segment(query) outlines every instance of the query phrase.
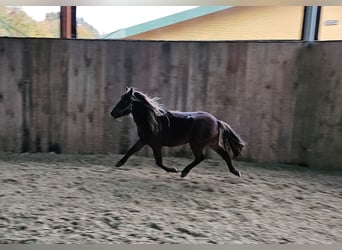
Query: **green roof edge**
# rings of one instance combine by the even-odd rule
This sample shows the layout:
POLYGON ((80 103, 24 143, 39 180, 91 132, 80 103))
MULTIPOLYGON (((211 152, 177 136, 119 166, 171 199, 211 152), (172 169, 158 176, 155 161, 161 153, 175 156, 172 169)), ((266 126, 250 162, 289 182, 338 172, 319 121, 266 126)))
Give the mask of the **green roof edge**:
POLYGON ((138 34, 145 32, 163 27, 177 23, 195 18, 217 12, 223 10, 233 7, 231 6, 201 6, 195 8, 184 11, 167 16, 157 19, 140 24, 136 25, 123 29, 118 30, 101 36, 101 39, 120 39, 138 34))

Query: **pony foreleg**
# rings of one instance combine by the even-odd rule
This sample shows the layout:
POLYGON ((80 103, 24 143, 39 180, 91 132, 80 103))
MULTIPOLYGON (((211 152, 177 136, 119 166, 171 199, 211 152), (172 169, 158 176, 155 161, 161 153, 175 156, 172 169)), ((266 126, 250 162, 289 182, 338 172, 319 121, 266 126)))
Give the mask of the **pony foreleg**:
POLYGON ((174 168, 166 167, 167 166, 163 165, 162 158, 161 147, 154 147, 152 148, 156 164, 163 169, 168 172, 170 172, 177 173, 178 171, 177 169, 173 167, 174 168))
POLYGON ((126 154, 115 166, 118 167, 122 166, 128 159, 131 155, 139 151, 145 144, 140 140, 139 140, 134 144, 136 145, 132 146, 126 154))

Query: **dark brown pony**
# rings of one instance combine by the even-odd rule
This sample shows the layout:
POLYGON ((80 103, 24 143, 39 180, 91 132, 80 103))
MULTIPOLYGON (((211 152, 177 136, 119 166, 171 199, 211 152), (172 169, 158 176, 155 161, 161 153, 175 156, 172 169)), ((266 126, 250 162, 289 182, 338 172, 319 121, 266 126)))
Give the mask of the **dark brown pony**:
POLYGON ((158 103, 156 98, 151 98, 144 94, 132 88, 127 88, 127 92, 121 96, 120 100, 115 106, 111 112, 111 117, 118 118, 132 113, 137 129, 139 139, 135 144, 127 153, 116 165, 116 167, 122 166, 132 154, 139 151, 144 145, 148 145, 152 148, 156 164, 167 172, 178 172, 176 168, 165 166, 162 161, 162 146, 173 147, 189 143, 195 158, 191 163, 182 170, 181 177, 185 177, 189 173, 191 169, 204 160, 204 149, 208 146, 218 153, 226 162, 230 171, 235 175, 240 176, 240 172, 233 166, 229 152, 231 150, 235 158, 239 156, 245 144, 228 124, 215 118, 213 115, 205 112, 181 112, 168 110, 158 103))

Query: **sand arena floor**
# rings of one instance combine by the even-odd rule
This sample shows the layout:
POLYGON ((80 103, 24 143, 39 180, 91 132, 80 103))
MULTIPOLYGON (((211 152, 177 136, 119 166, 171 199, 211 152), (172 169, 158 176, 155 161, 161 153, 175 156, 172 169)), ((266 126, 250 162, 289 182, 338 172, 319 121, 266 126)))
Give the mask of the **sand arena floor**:
MULTIPOLYGON (((236 167, 243 173, 241 178, 231 175, 222 160, 206 160, 198 166, 183 180, 178 174, 167 173, 155 166, 153 158, 133 157, 122 167, 118 169, 113 167, 121 155, 73 155, 0 153, 0 243, 338 243, 342 244, 342 173, 311 170, 307 168, 278 164, 259 164, 235 162, 236 167)), ((164 158, 165 163, 182 169, 191 160, 182 158, 164 158)))

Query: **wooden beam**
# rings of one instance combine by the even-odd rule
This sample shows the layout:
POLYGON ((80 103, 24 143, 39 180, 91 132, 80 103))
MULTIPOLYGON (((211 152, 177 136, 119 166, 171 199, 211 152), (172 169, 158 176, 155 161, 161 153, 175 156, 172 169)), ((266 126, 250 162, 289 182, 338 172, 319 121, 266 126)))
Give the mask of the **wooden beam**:
POLYGON ((60 37, 63 38, 77 38, 76 23, 76 6, 61 6, 60 15, 60 37))

